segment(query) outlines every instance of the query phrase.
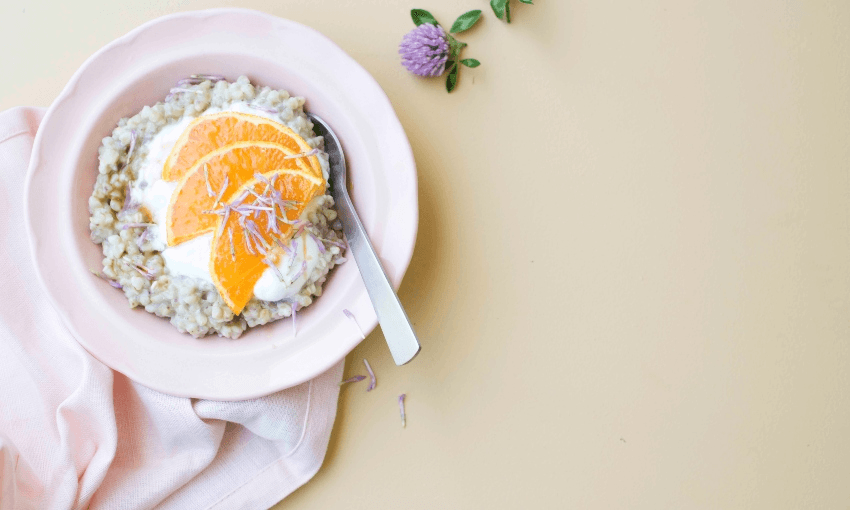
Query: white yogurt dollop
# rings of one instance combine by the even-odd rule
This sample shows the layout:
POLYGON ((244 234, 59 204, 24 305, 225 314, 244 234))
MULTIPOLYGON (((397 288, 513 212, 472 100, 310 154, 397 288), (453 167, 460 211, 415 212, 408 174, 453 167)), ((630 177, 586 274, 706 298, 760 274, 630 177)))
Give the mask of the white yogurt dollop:
POLYGON ((186 276, 200 279, 209 283, 213 283, 209 268, 209 262, 211 254, 211 245, 213 234, 206 234, 175 246, 169 247, 161 252, 166 265, 172 274, 186 276))
MULTIPOLYGON (((175 246, 167 246, 165 219, 167 208, 177 183, 162 180, 162 169, 173 147, 182 133, 194 119, 186 118, 163 129, 147 143, 149 151, 131 193, 150 213, 155 226, 150 227, 151 241, 155 249, 160 250, 166 266, 172 275, 195 278, 212 283, 209 265, 211 250, 212 234, 207 234, 175 246)), ((318 264, 319 248, 315 240, 308 234, 290 240, 289 248, 295 257, 283 255, 276 266, 284 277, 282 281, 271 267, 266 269, 254 288, 254 297, 266 301, 276 301, 294 296, 299 293, 318 264), (306 270, 300 270, 306 261, 306 270)), ((201 115, 208 115, 224 111, 232 111, 261 116, 279 122, 274 115, 252 109, 243 104, 236 104, 224 109, 211 107, 201 115)), ((322 197, 318 197, 305 207, 300 219, 306 219, 309 213, 319 204, 322 197)))
POLYGON ((317 243, 311 236, 303 235, 292 239, 290 244, 294 257, 284 255, 276 265, 283 276, 283 282, 279 279, 278 275, 270 268, 265 271, 254 287, 254 296, 260 300, 269 301, 277 301, 294 296, 304 287, 310 275, 314 272, 319 260, 319 251, 317 243))

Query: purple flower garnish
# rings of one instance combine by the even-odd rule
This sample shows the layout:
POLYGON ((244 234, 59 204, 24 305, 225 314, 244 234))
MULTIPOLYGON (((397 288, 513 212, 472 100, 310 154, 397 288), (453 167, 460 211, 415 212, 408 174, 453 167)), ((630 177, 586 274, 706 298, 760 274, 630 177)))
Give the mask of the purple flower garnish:
POLYGON ((361 335, 362 339, 366 339, 365 335, 357 322, 355 317, 352 312, 351 313, 348 309, 344 309, 342 310, 344 314, 344 315, 352 321, 356 326, 361 335))
POLYGON ((107 277, 99 271, 90 270, 92 274, 106 281, 112 287, 120 290, 124 287, 117 281, 107 277))
POLYGON ((344 243, 330 239, 322 238, 323 241, 342 249, 347 249, 346 245, 344 243))
POLYGON ((219 238, 223 232, 223 230, 228 221, 231 210, 231 205, 224 205, 224 212, 223 216, 216 233, 216 238, 219 238))
POLYGON ((272 207, 261 206, 251 205, 243 205, 238 207, 240 210, 251 211, 273 211, 272 207))
POLYGON ((361 381, 365 379, 365 376, 361 375, 357 375, 342 381, 338 384, 341 386, 344 384, 357 382, 361 381))
POLYGON ((274 239, 273 237, 274 242, 288 255, 292 257, 293 251, 288 245, 283 243, 280 239, 275 237, 274 239))
POLYGON ((141 223, 129 222, 131 223, 126 223, 122 226, 121 230, 125 230, 133 228, 145 228, 151 226, 151 224, 149 223, 141 223))
POLYGON ((254 191, 248 188, 247 192, 248 192, 256 198, 255 202, 267 204, 265 205, 271 205, 273 201, 269 198, 259 194, 254 191))
POLYGON ((183 92, 200 93, 203 91, 196 89, 191 89, 180 87, 176 87, 171 89, 170 90, 170 94, 174 94, 183 92))
POLYGON ((289 220, 286 215, 286 212, 281 208, 282 215, 276 215, 277 220, 288 225, 293 226, 296 220, 289 220))
POLYGON ((208 80, 214 83, 218 81, 224 80, 224 77, 219 75, 194 74, 189 77, 182 79, 177 82, 177 87, 183 87, 193 85, 197 85, 202 83, 208 80))
POLYGON ((204 175, 206 188, 208 195, 208 196, 212 197, 216 196, 213 190, 212 189, 209 178, 208 165, 209 164, 204 164, 204 175))
POLYGON ((221 201, 226 190, 229 184, 229 175, 226 174, 223 183, 214 203, 214 207, 218 205, 221 201))
POLYGON ((446 33, 441 26, 428 23, 423 23, 405 35, 399 47, 399 53, 402 57, 402 65, 416 75, 433 77, 441 75, 445 70, 450 48, 446 33))
POLYGON ((247 199, 248 195, 248 191, 243 191, 236 199, 232 201, 230 205, 233 207, 238 207, 247 199))
POLYGON ((146 241, 150 231, 147 228, 137 237, 136 241, 136 245, 140 248, 141 248, 145 241, 146 241))
POLYGON ((370 377, 370 383, 367 389, 367 392, 370 391, 375 388, 376 384, 376 378, 374 373, 368 361, 364 358, 364 363, 366 367, 370 377))
POLYGON ((260 173, 258 172, 254 174, 254 178, 268 185, 271 185, 270 181, 264 176, 260 173))
POLYGON ((403 428, 406 427, 406 422, 405 403, 404 405, 406 394, 401 394, 398 399, 399 406, 400 410, 401 421, 403 428))
POLYGON ((305 272, 307 268, 307 264, 306 261, 303 261, 301 267, 297 273, 293 276, 292 281, 293 282, 294 282, 300 278, 305 272))
POLYGON ((253 247, 250 239, 248 233, 248 231, 243 229, 243 233, 244 241, 247 251, 251 254, 256 256, 256 252, 253 247))
POLYGON ((317 245, 320 252, 320 253, 325 254, 326 250, 323 243, 321 238, 318 237, 312 233, 309 233, 310 236, 314 241, 317 245))
POLYGON ((297 229, 296 230, 292 237, 297 237, 302 235, 307 227, 308 228, 312 224, 308 221, 299 219, 295 221, 292 225, 292 227, 297 229))
POLYGON ((144 266, 136 264, 132 264, 133 268, 138 272, 144 277, 149 280, 155 279, 155 276, 151 270, 144 266))
POLYGON ((319 149, 312 149, 311 151, 295 154, 286 156, 282 159, 286 160, 289 159, 293 159, 312 156, 317 154, 320 152, 319 149))
POLYGON ((261 234, 257 225, 253 220, 247 219, 249 220, 245 220, 245 227, 254 239, 255 244, 259 247, 266 248, 261 252, 265 255, 266 249, 270 248, 267 242, 261 234))
POLYGON ((200 79, 205 81, 208 80, 212 82, 216 82, 220 81, 225 80, 225 77, 221 75, 203 74, 194 74, 189 78, 196 79, 200 79))
POLYGON ((271 209, 267 211, 268 223, 273 233, 279 234, 280 232, 276 219, 276 216, 272 207, 271 209))
POLYGON ((280 281, 284 281, 284 276, 280 271, 278 267, 270 260, 267 258, 265 258, 261 261, 273 270, 280 281))
POLYGON ((121 217, 126 213, 133 212, 140 206, 134 202, 131 193, 132 189, 129 183, 125 188, 125 195, 124 202, 121 209, 116 216, 121 217))
POLYGON ((281 210, 294 208, 298 205, 298 201, 292 200, 282 200, 280 193, 273 197, 275 202, 281 210))
POLYGON ((272 114, 280 114, 279 110, 273 109, 269 107, 258 105, 254 103, 249 103, 248 107, 261 111, 272 114))
POLYGON ((134 151, 136 143, 137 138, 137 134, 136 130, 132 130, 131 133, 129 148, 127 153, 125 167, 129 164, 129 161, 134 151))

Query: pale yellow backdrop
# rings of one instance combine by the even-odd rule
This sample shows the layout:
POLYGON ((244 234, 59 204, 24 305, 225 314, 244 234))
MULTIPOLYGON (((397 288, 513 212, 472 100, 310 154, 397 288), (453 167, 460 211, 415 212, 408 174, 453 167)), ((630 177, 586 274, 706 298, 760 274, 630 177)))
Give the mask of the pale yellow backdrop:
POLYGON ((368 357, 380 378, 377 389, 367 395, 362 384, 344 389, 327 459, 319 474, 275 509, 512 509, 516 508, 681 509, 850 509, 850 7, 847 0, 643 0, 537 0, 535 6, 514 5, 514 24, 504 25, 487 12, 487 0, 251 0, 230 2, 158 0, 22 0, 0 4, 0 107, 49 104, 83 60, 101 46, 151 18, 175 11, 230 5, 256 8, 313 26, 328 35, 372 73, 388 93, 410 138, 419 168, 421 219, 417 249, 400 294, 421 337, 424 351, 411 365, 396 369, 377 331, 349 356, 346 374, 363 373, 361 358, 368 357), (463 71, 457 92, 447 95, 440 80, 415 79, 400 68, 395 48, 410 24, 411 7, 429 8, 446 26, 463 10, 485 8, 484 22, 462 37, 482 67, 463 71), (400 428, 395 396, 408 393, 408 427, 400 428))

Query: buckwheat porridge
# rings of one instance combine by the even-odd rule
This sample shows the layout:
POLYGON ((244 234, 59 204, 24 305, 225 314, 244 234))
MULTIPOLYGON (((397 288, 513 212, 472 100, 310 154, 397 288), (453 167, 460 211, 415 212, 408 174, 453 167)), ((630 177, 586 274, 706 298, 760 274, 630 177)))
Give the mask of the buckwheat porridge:
POLYGON ((91 239, 103 247, 103 269, 96 273, 125 294, 131 307, 141 306, 148 312, 168 318, 177 329, 199 338, 212 333, 237 339, 245 329, 292 316, 317 298, 331 268, 345 261, 343 236, 331 196, 327 193, 328 161, 322 138, 315 135, 303 108, 305 100, 268 87, 254 87, 244 75, 232 83, 219 76, 196 75, 180 81, 165 100, 121 120, 99 149, 99 174, 89 202, 91 239))

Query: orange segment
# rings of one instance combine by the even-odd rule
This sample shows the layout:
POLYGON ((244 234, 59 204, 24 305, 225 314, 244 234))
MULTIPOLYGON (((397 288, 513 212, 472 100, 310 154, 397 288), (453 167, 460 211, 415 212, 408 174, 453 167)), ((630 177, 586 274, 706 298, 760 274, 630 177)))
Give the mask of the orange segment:
POLYGON ((304 162, 304 158, 285 159, 295 152, 291 149, 274 143, 264 142, 239 142, 213 151, 202 158, 184 175, 173 194, 166 212, 167 245, 173 246, 212 231, 217 226, 220 216, 206 212, 216 208, 217 202, 226 203, 232 198, 234 192, 247 181, 253 178, 253 174, 284 169, 299 169, 314 178, 310 167, 304 162))
MULTIPOLYGON (((248 214, 243 214, 246 208, 269 206, 246 190, 250 190, 259 195, 269 196, 267 192, 268 184, 259 179, 251 179, 234 193, 233 208, 220 220, 212 242, 209 269, 214 283, 222 297, 235 314, 239 314, 253 295, 254 286, 268 267, 264 259, 274 263, 283 254, 277 243, 286 244, 293 233, 292 226, 276 219, 278 233, 272 230, 268 211, 256 210, 248 214)), ((325 191, 324 181, 318 180, 311 174, 298 170, 286 169, 264 173, 263 177, 274 185, 283 201, 293 201, 286 210, 286 218, 291 221, 297 220, 308 202, 325 191)), ((279 216, 281 212, 277 206, 272 206, 274 213, 279 216)))
MULTIPOLYGON (((287 148, 294 154, 308 152, 312 149, 303 138, 285 125, 256 115, 234 112, 222 112, 196 118, 184 131, 172 150, 164 166, 162 178, 167 181, 177 181, 193 168, 199 160, 211 152, 221 147, 243 141, 260 141, 274 143, 287 148)), ((306 158, 315 175, 321 177, 323 172, 316 156, 306 158)))

